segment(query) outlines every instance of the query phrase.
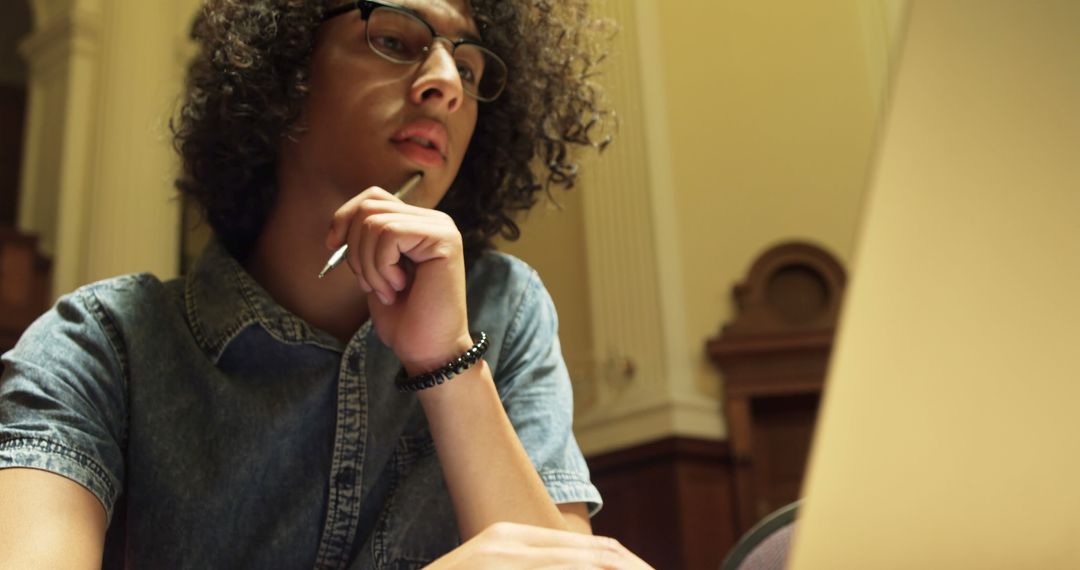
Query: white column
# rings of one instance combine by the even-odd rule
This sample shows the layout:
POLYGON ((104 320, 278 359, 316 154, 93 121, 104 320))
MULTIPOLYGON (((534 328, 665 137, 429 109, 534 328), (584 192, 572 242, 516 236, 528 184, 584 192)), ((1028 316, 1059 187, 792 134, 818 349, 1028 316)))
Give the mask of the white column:
POLYGON ((42 253, 53 258, 53 279, 55 284, 77 282, 83 271, 84 250, 82 237, 86 220, 84 207, 88 176, 95 154, 90 142, 96 125, 94 109, 97 95, 97 68, 101 31, 101 6, 97 0, 33 0, 34 33, 20 45, 29 67, 27 116, 18 221, 21 230, 39 236, 42 253))
POLYGON ((717 401, 695 389, 690 357, 703 349, 687 345, 678 240, 665 115, 664 91, 660 81, 641 81, 642 77, 660 77, 659 39, 652 24, 655 8, 649 1, 607 2, 601 10, 620 24, 604 74, 611 105, 619 111, 617 139, 599 160, 585 168, 583 191, 595 357, 596 403, 576 417, 575 432, 585 453, 594 453, 672 435, 685 435, 718 439, 725 434, 717 401))
POLYGON ((177 271, 179 205, 171 188, 177 165, 169 143, 167 122, 180 88, 176 71, 175 22, 171 12, 153 3, 134 0, 33 0, 35 31, 21 46, 30 68, 28 118, 18 225, 23 231, 40 235, 42 252, 53 257, 53 294, 60 295, 84 283, 122 273, 149 270, 166 279, 177 271))
POLYGON ((178 167, 167 126, 181 89, 176 80, 176 55, 175 26, 170 12, 157 3, 140 0, 111 0, 106 3, 104 28, 107 32, 102 43, 98 108, 99 125, 93 144, 99 151, 91 181, 93 199, 87 208, 91 221, 88 228, 85 280, 93 280, 135 271, 150 271, 162 278, 173 277, 177 273, 179 256, 179 204, 172 186, 178 167))

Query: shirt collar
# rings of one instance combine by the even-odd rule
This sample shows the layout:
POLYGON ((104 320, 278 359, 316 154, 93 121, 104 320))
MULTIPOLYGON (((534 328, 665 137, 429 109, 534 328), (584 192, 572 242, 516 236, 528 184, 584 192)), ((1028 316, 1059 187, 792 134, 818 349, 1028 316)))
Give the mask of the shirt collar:
POLYGON ((345 348, 340 341, 328 333, 314 327, 279 305, 215 239, 211 239, 185 279, 185 302, 187 317, 194 336, 203 350, 216 363, 230 342, 249 326, 257 324, 280 342, 292 344, 309 343, 340 352, 345 348))

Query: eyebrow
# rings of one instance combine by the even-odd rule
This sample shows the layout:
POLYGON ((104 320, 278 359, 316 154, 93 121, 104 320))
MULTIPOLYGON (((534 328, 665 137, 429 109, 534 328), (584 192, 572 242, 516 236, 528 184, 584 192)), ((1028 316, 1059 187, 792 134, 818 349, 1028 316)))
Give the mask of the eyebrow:
MULTIPOLYGON (((454 36, 446 35, 459 40, 466 40, 477 43, 482 43, 482 38, 478 35, 465 28, 460 28, 454 32, 454 36)), ((415 15, 419 17, 430 26, 434 29, 434 24, 432 24, 430 16, 421 11, 418 6, 414 6, 387 1, 411 12, 415 15)))
POLYGON ((482 43, 482 38, 475 34, 467 30, 463 29, 457 32, 457 39, 468 40, 477 43, 482 43))

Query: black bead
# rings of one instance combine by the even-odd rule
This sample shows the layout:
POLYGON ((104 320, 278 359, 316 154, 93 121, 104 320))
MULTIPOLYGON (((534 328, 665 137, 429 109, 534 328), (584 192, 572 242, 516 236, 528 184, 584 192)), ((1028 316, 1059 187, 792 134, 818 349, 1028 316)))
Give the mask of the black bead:
POLYGON ((479 360, 485 354, 488 347, 488 338, 486 332, 480 331, 479 338, 473 346, 461 355, 457 357, 435 371, 409 378, 403 368, 395 379, 395 384, 400 391, 417 391, 442 384, 453 377, 468 369, 479 360))

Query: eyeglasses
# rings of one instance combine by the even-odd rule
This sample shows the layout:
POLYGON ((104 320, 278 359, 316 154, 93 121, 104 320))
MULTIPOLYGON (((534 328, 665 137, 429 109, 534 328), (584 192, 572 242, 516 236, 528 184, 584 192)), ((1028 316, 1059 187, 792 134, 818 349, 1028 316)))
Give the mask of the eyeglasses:
POLYGON ((433 27, 415 12, 402 6, 371 0, 358 0, 329 9, 323 16, 323 21, 357 9, 366 24, 365 34, 368 44, 374 52, 389 61, 401 64, 410 64, 422 61, 430 51, 436 39, 443 39, 450 47, 450 52, 455 62, 465 92, 479 101, 486 102, 494 101, 502 92, 507 82, 508 70, 505 62, 494 53, 476 41, 469 39, 452 40, 436 34, 433 27))

